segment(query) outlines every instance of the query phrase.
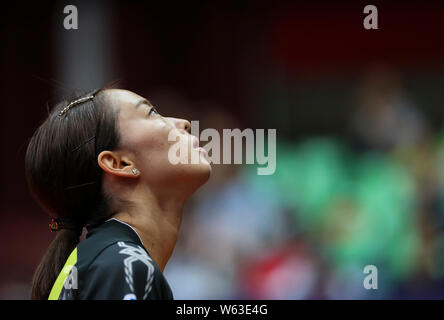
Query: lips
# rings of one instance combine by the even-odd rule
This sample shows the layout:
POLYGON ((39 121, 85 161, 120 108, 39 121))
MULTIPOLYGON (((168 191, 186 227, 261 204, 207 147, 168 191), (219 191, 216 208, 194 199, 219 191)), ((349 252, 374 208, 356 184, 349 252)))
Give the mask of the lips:
POLYGON ((193 142, 193 147, 197 149, 199 148, 199 141, 197 137, 196 136, 192 136, 193 142))

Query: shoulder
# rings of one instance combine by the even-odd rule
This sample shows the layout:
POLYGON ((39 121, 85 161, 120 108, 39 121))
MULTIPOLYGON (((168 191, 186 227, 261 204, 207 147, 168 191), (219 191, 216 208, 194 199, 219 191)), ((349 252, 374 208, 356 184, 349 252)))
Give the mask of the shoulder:
POLYGON ((84 271, 81 283, 81 295, 86 299, 166 299, 171 291, 161 271, 156 264, 143 247, 136 243, 128 241, 119 241, 109 245, 102 250, 95 257, 84 271))
POLYGON ((112 270, 115 269, 119 269, 123 266, 140 269, 152 271, 154 270, 154 262, 145 249, 138 244, 126 241, 119 241, 105 247, 94 259, 91 264, 112 270))

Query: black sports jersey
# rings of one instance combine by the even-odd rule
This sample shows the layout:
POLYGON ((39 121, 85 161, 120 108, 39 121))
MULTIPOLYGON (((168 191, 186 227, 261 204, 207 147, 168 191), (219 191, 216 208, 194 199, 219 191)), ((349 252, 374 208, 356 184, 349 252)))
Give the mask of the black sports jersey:
POLYGON ((111 219, 99 226, 88 230, 87 238, 78 244, 67 260, 54 285, 49 296, 49 300, 100 299, 124 299, 129 300, 174 299, 171 290, 162 272, 144 247, 136 231, 129 225, 116 219, 111 219))

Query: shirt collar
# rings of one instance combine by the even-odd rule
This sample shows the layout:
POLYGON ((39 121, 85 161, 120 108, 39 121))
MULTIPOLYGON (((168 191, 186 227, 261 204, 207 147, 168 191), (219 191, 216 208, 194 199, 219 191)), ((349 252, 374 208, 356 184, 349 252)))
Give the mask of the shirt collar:
POLYGON ((103 223, 98 226, 90 228, 87 227, 88 232, 86 238, 96 235, 104 233, 109 235, 110 237, 118 239, 119 241, 123 241, 127 240, 132 241, 139 243, 144 246, 142 241, 139 235, 135 229, 130 225, 122 221, 115 218, 110 218, 103 223))

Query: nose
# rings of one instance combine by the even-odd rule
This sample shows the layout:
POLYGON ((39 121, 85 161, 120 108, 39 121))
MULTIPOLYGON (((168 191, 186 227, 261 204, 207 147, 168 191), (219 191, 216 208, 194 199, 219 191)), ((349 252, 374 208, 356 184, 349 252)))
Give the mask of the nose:
POLYGON ((170 118, 171 122, 172 120, 174 124, 177 128, 187 131, 189 133, 191 133, 191 126, 189 121, 184 119, 172 118, 170 118))

